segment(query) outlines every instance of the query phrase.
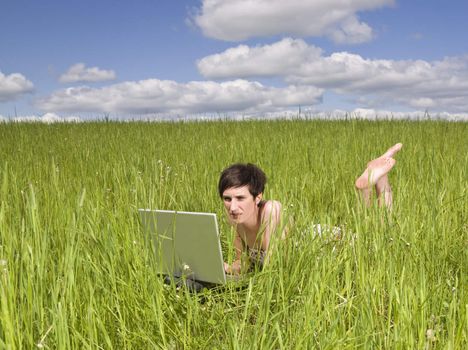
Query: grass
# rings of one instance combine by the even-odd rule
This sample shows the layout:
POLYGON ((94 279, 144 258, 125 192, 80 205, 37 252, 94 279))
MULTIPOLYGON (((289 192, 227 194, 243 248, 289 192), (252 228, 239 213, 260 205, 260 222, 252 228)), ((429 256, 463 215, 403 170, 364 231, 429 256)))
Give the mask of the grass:
POLYGON ((361 121, 250 121, 242 122, 146 123, 0 124, 0 349, 44 348, 49 349, 156 349, 307 349, 376 349, 460 349, 468 347, 468 239, 467 200, 468 128, 467 123, 390 121, 373 122, 361 121), (265 197, 281 200, 295 224, 286 242, 278 243, 271 265, 239 282, 197 296, 165 286, 155 273, 152 257, 145 248, 136 209, 142 207, 217 212, 220 222, 223 249, 227 259, 232 258, 232 231, 224 219, 216 185, 221 170, 234 161, 254 162, 264 169, 269 178, 265 197), (394 209, 390 217, 376 207, 364 210, 358 206, 352 183, 368 161, 398 141, 405 145, 389 178, 394 188, 394 209), (344 226, 347 233, 340 241, 312 236, 311 225, 318 222, 344 226))

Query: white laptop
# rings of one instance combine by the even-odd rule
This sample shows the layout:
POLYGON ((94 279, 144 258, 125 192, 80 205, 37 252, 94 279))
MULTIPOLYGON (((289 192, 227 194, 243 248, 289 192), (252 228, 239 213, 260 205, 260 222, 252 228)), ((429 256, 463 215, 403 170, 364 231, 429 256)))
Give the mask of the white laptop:
POLYGON ((225 274, 216 214, 191 212, 160 210, 138 209, 147 241, 150 243, 156 258, 158 272, 166 275, 179 277, 184 276, 192 280, 222 284, 233 277, 225 274))

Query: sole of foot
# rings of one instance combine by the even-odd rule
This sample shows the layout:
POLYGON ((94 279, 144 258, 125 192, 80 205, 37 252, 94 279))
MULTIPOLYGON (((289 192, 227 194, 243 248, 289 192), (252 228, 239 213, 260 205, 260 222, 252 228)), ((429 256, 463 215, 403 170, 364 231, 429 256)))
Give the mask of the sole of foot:
POLYGON ((366 170, 363 173, 356 181, 355 184, 356 188, 361 189, 365 189, 370 187, 376 184, 379 179, 390 171, 396 163, 395 159, 388 157, 380 157, 368 163, 366 170))

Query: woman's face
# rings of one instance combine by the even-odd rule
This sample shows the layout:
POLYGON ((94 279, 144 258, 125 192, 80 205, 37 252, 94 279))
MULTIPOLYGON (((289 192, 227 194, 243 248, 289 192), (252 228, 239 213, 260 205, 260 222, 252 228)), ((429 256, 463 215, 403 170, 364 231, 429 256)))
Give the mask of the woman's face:
POLYGON ((261 194, 254 198, 250 192, 248 186, 241 187, 234 187, 226 189, 223 193, 222 198, 229 220, 232 225, 236 225, 243 224, 252 220, 256 220, 258 212, 258 204, 261 199, 261 194))

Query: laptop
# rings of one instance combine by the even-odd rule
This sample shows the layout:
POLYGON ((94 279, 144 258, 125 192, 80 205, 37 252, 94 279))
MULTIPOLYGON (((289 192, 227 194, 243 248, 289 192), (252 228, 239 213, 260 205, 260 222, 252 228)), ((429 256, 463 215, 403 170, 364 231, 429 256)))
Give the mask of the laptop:
POLYGON ((161 210, 138 209, 147 242, 149 243, 156 257, 157 272, 165 275, 179 277, 184 276, 188 279, 216 284, 224 284, 234 276, 225 274, 216 214, 207 213, 161 210))

